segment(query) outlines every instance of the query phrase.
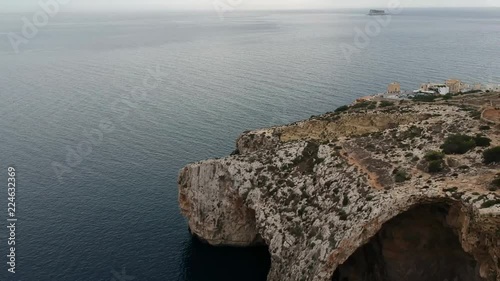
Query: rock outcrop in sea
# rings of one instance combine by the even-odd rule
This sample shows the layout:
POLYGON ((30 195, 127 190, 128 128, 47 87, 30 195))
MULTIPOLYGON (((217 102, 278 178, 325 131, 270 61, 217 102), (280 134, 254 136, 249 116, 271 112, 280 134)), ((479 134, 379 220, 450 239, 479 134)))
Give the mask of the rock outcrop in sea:
POLYGON ((497 92, 457 96, 452 99, 425 103, 410 101, 380 101, 359 103, 344 111, 328 113, 288 125, 245 132, 237 141, 237 151, 226 158, 193 163, 182 169, 179 176, 179 202, 182 213, 187 219, 192 234, 212 245, 239 246, 267 245, 271 256, 271 266, 268 281, 294 280, 323 281, 399 281, 444 280, 453 281, 500 281, 500 172, 494 148, 500 145, 499 108, 500 96, 497 92))

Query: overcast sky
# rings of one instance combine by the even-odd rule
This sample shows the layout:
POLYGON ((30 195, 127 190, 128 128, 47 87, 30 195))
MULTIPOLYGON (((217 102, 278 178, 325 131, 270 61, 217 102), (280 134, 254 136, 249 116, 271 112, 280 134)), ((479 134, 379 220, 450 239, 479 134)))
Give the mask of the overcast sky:
MULTIPOLYGON (((199 9, 204 10, 213 9, 213 3, 242 3, 237 5, 237 9, 305 9, 326 8, 330 9, 341 8, 383 8, 387 7, 389 2, 398 0, 352 0, 348 1, 342 0, 64 0, 70 2, 64 6, 69 10, 92 9, 120 10, 125 9, 154 9, 158 8, 167 9, 199 9)), ((487 7, 500 6, 500 0, 400 0, 403 7, 487 7)), ((34 10, 38 8, 38 2, 56 1, 58 0, 0 0, 0 12, 4 11, 27 10, 34 10)))

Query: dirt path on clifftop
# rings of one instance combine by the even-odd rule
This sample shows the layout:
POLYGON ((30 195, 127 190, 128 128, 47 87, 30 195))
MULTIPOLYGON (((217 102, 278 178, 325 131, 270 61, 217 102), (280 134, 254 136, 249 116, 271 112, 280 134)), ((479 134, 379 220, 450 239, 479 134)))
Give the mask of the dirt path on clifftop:
POLYGON ((341 153, 340 151, 340 156, 344 158, 349 164, 354 166, 361 170, 363 173, 367 175, 368 181, 371 187, 378 190, 384 190, 383 186, 379 183, 378 176, 377 174, 369 171, 365 166, 361 164, 359 160, 352 156, 348 154, 344 148, 343 149, 341 153))

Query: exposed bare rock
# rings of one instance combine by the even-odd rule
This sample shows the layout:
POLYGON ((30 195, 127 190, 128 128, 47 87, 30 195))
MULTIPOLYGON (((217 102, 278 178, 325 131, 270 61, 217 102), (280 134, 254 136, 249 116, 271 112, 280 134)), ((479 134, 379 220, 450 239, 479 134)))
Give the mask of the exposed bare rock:
POLYGON ((480 99, 498 104, 498 93, 480 97, 471 96, 475 104, 467 105, 466 100, 420 104, 408 102, 395 106, 368 110, 364 108, 340 113, 330 113, 286 126, 246 132, 237 141, 238 154, 223 159, 203 161, 186 166, 179 175, 179 203, 193 233, 211 245, 249 246, 260 243, 268 244, 272 262, 268 280, 357 281, 429 280, 434 281, 500 281, 500 193, 490 186, 499 171, 499 164, 484 165, 482 157, 483 147, 476 147, 462 155, 445 155, 440 172, 429 173, 429 161, 425 156, 429 150, 439 150, 448 135, 460 133, 474 135, 481 133, 490 138, 492 146, 500 145, 498 125, 481 119, 480 99))
POLYGON ((250 131, 246 132, 239 137, 236 143, 237 149, 239 153, 244 154, 253 152, 260 149, 270 149, 280 143, 280 139, 278 134, 274 130, 264 129, 262 130, 250 131))
POLYGON ((203 240, 213 245, 246 246, 261 242, 256 226, 254 210, 247 208, 242 199, 234 188, 232 180, 223 163, 213 161, 211 165, 204 164, 194 165, 184 169, 181 174, 179 183, 181 187, 180 192, 179 200, 182 213, 190 217, 189 224, 191 231, 203 240))
POLYGON ((335 116, 310 120, 302 122, 281 128, 281 141, 308 140, 328 140, 336 137, 347 136, 354 136, 381 131, 387 129, 396 127, 399 125, 411 123, 421 120, 425 120, 428 116, 424 114, 406 113, 388 113, 379 112, 368 115, 358 114, 343 116, 335 116))

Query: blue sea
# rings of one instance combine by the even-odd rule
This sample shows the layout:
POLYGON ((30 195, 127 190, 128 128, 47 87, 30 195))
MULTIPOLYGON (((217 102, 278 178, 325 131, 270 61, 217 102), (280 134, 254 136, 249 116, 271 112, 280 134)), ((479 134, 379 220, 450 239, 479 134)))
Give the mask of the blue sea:
POLYGON ((385 91, 388 82, 399 81, 404 89, 413 90, 424 82, 458 78, 470 83, 500 83, 500 9, 405 9, 387 22, 367 15, 365 10, 313 11, 240 11, 236 9, 225 14, 222 20, 215 11, 198 12, 76 13, 60 12, 15 52, 9 41, 8 32, 22 32, 22 16, 29 17, 33 14, 0 14, 0 215, 0 280, 41 281, 133 280, 150 281, 265 281, 270 259, 265 248, 244 249, 212 248, 192 239, 177 204, 177 173, 186 163, 228 155, 234 148, 236 139, 242 131, 295 121, 332 110, 359 97, 385 91), (7 172, 10 165, 16 168, 16 274, 8 272, 7 172), (364 41, 358 38, 360 32, 369 38, 364 41))

